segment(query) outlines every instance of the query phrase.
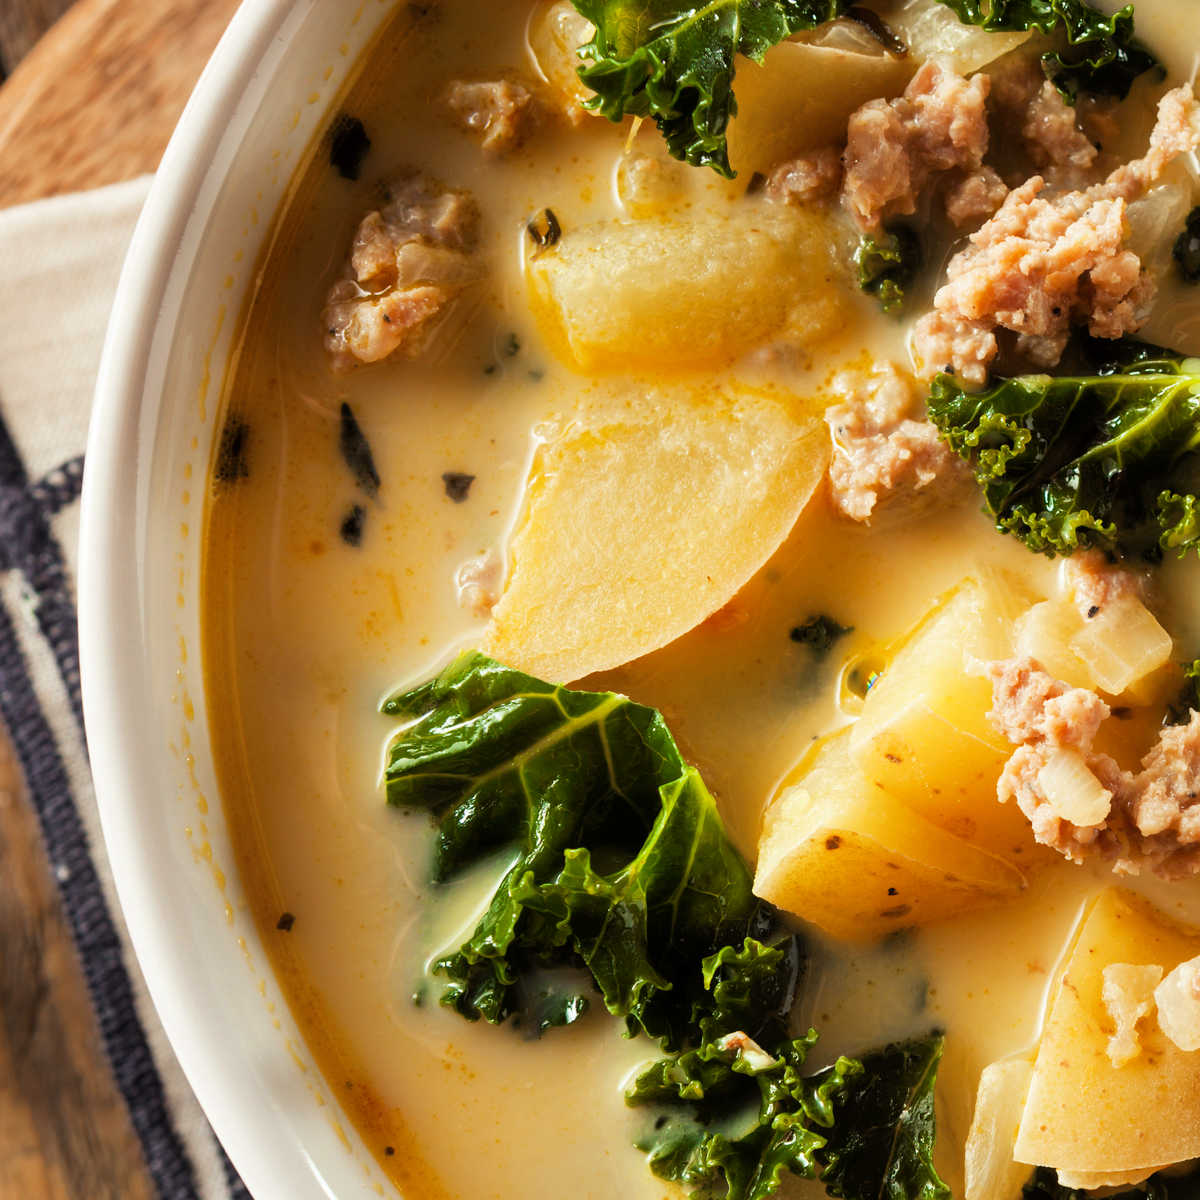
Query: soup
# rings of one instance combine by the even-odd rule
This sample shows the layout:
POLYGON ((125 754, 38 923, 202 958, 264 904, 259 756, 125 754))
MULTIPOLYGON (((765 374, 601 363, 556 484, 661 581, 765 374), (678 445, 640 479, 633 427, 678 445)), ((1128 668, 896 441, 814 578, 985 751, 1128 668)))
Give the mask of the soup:
MULTIPOLYGON (((520 821, 434 882, 429 863, 442 800, 388 807, 380 781, 407 786, 395 749, 422 708, 378 711, 476 648, 531 676, 655 709, 768 901, 777 939, 798 929, 804 968, 789 1017, 792 1035, 818 1030, 804 1072, 938 1033, 936 1170, 959 1195, 974 1113, 973 1195, 1015 1196, 1037 1165, 1084 1186, 1134 1182, 1195 1152, 1099 1150, 1059 1112, 1066 1157, 1021 1105, 1058 1111, 1041 1052, 1071 1031, 1062 978, 1136 926, 1146 962, 1125 946, 1092 1006, 1105 1020, 1095 1096, 1163 1102, 1166 1061, 1173 1104, 1200 1117, 1200 1067, 1156 1024, 1148 994, 1191 958, 1200 905, 1185 834, 1136 822, 1168 773, 1139 765, 1187 682, 1179 667, 1200 642, 1191 562, 1133 549, 1136 502, 1090 521, 1038 475, 999 498, 970 477, 992 443, 968 417, 984 383, 1056 374, 1127 382, 1138 365, 1080 366, 1123 333, 1171 345, 1147 379, 1188 378, 1190 291, 1171 252, 1194 200, 1189 123, 1153 135, 1174 150, 1132 183, 1121 164, 1143 160, 1160 98, 1187 75, 1200 22, 1165 0, 1139 0, 1138 32, 1167 65, 1167 83, 1132 65, 1129 99, 1065 102, 1040 67, 1041 35, 961 26, 944 5, 911 1, 803 31, 736 75, 740 109, 728 137, 733 178, 672 159, 652 121, 608 122, 581 109, 573 53, 588 31, 570 4, 404 5, 379 39, 280 214, 227 380, 205 533, 205 664, 219 777, 242 873, 277 975, 317 1062, 386 1173, 406 1196, 676 1195, 669 1162, 647 1171, 648 1109, 625 1102, 630 1079, 663 1050, 613 1017, 591 985, 550 1017, 507 996, 502 1029, 440 1004, 448 978, 436 962, 470 937, 519 855, 520 821), (1023 325, 960 282, 993 265, 995 221, 1019 213, 1043 274, 1023 325), (1051 287, 1045 259, 1071 228, 1088 263, 1051 287), (1045 712, 1064 696, 1093 714, 1051 735, 1045 712), (903 147, 907 182, 888 180, 867 148, 903 147), (1037 234, 1089 187, 1100 189, 1051 235, 1037 234), (1036 541, 1071 536, 1069 557, 1033 553, 1036 541), (1018 185, 1038 169, 1050 180, 1045 198, 1018 185), (924 396, 951 445, 923 418, 924 396)), ((719 1048, 752 1077, 773 1054, 750 1039, 719 1048)), ((1170 550, 1186 542, 1186 513, 1153 533, 1170 550)), ((823 1196, 822 1184, 786 1173, 785 1191, 823 1196)), ((691 154, 721 163, 724 143, 691 154)))

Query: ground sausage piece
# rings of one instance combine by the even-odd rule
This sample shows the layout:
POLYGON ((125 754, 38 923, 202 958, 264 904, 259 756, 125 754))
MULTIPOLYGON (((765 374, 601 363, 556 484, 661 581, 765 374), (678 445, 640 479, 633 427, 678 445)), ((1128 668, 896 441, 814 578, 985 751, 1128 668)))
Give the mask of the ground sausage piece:
POLYGON ((1136 773, 1123 771, 1113 759, 1092 749, 1094 740, 1109 707, 1094 693, 1058 682, 1027 657, 988 664, 987 670, 993 686, 993 708, 989 716, 999 731, 1017 746, 1000 776, 997 794, 1000 801, 1014 800, 1029 820, 1036 839, 1076 862, 1098 857, 1110 862, 1117 873, 1136 874, 1147 868, 1168 879, 1200 872, 1200 712, 1193 712, 1187 724, 1166 727, 1136 773), (1063 749, 1079 753, 1099 785, 1112 796, 1107 815, 1095 825, 1079 826, 1064 818, 1045 793, 1039 775, 1048 762, 1063 749))
POLYGON ((851 115, 848 125, 842 202, 864 232, 877 232, 886 219, 915 212, 917 198, 933 175, 955 170, 973 172, 980 167, 989 142, 985 106, 990 80, 981 73, 968 80, 931 61, 921 67, 899 99, 870 101, 851 115))
POLYGON ((538 120, 538 109, 534 93, 522 83, 506 79, 473 82, 454 81, 447 92, 447 103, 464 129, 479 137, 482 148, 490 153, 501 153, 516 148, 526 139, 538 120))
MULTIPOLYGON (((826 420, 832 433, 833 453, 829 473, 833 502, 841 512, 857 521, 867 521, 881 502, 903 495, 910 499, 936 479, 956 481, 965 474, 963 463, 944 443, 930 421, 913 419, 910 414, 918 410, 918 396, 911 378, 889 363, 877 366, 872 373, 846 372, 836 377, 832 388, 844 397, 843 402, 827 409, 826 420)), ((939 487, 937 494, 942 499, 946 492, 939 487)))
POLYGON ((468 193, 443 189, 423 176, 411 173, 388 186, 385 206, 364 216, 354 236, 345 275, 331 287, 322 316, 326 346, 336 370, 347 370, 361 363, 375 363, 397 352, 411 358, 422 352, 434 327, 452 302, 482 274, 474 254, 479 214, 468 193))
POLYGON ((1018 349, 1040 368, 1056 365, 1074 324, 1086 324, 1093 335, 1112 338, 1137 330, 1153 298, 1154 285, 1135 254, 1125 246, 1125 204, 1154 184, 1172 156, 1200 145, 1200 109, 1187 85, 1164 96, 1146 157, 1115 170, 1103 185, 1046 198, 1044 178, 1035 176, 1011 192, 994 216, 970 237, 970 244, 949 261, 946 283, 936 292, 934 312, 921 317, 914 334, 914 352, 924 376, 949 366, 967 383, 982 384, 997 347, 986 343, 986 334, 999 326, 1018 334, 1018 349))
POLYGON ((1055 85, 1048 80, 1036 55, 1013 58, 993 70, 989 106, 995 127, 1020 131, 1020 145, 1031 167, 1053 186, 1060 189, 1081 188, 1092 182, 1099 151, 1090 135, 1099 121, 1096 109, 1080 104, 1068 105, 1055 85), (1086 114, 1088 128, 1082 128, 1086 114))
POLYGON ((977 225, 993 215, 1007 195, 1008 189, 998 173, 991 167, 985 165, 952 184, 945 193, 945 208, 948 217, 955 226, 961 228, 970 225, 977 225))
POLYGON ((842 165, 840 153, 836 147, 830 146, 813 151, 778 165, 770 174, 764 191, 768 199, 778 202, 799 204, 828 199, 837 194, 842 182, 842 165))
POLYGON ((1076 109, 1066 103, 1058 89, 1050 80, 1042 79, 1040 86, 1028 103, 1022 125, 1022 137, 1035 165, 1053 186, 1060 187, 1080 187, 1089 182, 1098 154, 1097 148, 1077 123, 1076 109))

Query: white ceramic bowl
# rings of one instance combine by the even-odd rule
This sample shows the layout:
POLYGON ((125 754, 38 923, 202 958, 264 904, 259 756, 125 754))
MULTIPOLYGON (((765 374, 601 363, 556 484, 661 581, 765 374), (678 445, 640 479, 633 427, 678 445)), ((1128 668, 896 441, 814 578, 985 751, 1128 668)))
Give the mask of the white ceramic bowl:
POLYGON ((395 6, 393 0, 245 0, 196 88, 163 160, 132 243, 115 301, 97 388, 88 448, 82 515, 79 590, 84 706, 102 828, 133 945, 168 1037, 201 1104, 242 1177, 258 1200, 395 1195, 331 1097, 286 1009, 245 903, 212 770, 200 648, 199 575, 205 492, 225 369, 266 239, 298 163, 329 122, 358 57, 395 6))

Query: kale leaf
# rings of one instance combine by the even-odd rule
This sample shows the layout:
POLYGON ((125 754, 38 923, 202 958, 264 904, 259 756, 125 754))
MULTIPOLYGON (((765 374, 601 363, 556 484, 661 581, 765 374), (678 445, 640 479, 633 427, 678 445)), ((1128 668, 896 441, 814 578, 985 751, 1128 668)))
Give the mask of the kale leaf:
POLYGON ((1032 550, 1053 556, 1091 545, 1126 554, 1158 555, 1200 548, 1200 518, 1195 483, 1200 434, 1200 360, 1175 357, 1145 357, 1146 351, 1119 352, 1122 361, 1093 376, 1024 376, 1000 381, 984 392, 967 392, 951 376, 939 375, 932 385, 927 409, 951 448, 971 463, 996 527, 1019 538, 1032 550))
MULTIPOLYGON (((1158 1174, 1153 1176, 1143 1184, 1111 1196, 1109 1200, 1195 1200, 1200 1182, 1200 1172, 1193 1171, 1183 1175, 1158 1174)), ((1040 1167, 1035 1169, 1029 1183, 1022 1190, 1022 1200, 1093 1200, 1096 1192, 1068 1188, 1058 1183, 1056 1173, 1050 1168, 1040 1167)))
POLYGON ((906 293, 921 266, 921 246, 916 234, 906 226, 898 226, 886 232, 878 239, 870 235, 864 235, 855 251, 853 260, 857 271, 859 287, 864 291, 876 296, 885 312, 895 312, 903 306, 906 293))
POLYGON ((1061 93, 1071 101, 1081 91, 1125 98, 1134 80, 1146 71, 1159 66, 1157 59, 1135 38, 1133 4, 1128 4, 1110 17, 1080 0, 939 0, 954 11, 961 22, 992 31, 1013 32, 1031 30, 1050 36, 1061 31, 1067 44, 1066 51, 1052 51, 1043 55, 1043 69, 1061 93))
POLYGON ((724 1197, 728 1200, 761 1200, 776 1193, 786 1172, 813 1179, 819 1171, 817 1155, 826 1146, 837 1100, 863 1066, 844 1057, 828 1070, 805 1078, 801 1071, 817 1034, 810 1030, 805 1037, 781 1040, 769 1053, 733 1037, 715 1038, 684 1054, 659 1060, 640 1073, 625 1097, 631 1106, 650 1106, 655 1118, 638 1139, 637 1146, 647 1153, 650 1168, 660 1177, 685 1184, 697 1198, 724 1197))
MULTIPOLYGON (((438 820, 432 874, 441 883, 500 849, 517 855, 469 939, 434 965, 450 981, 442 1000, 466 1016, 498 1022, 523 1011, 520 979, 530 972, 564 964, 584 967, 611 1012, 670 1047, 689 1039, 709 996, 700 965, 707 956, 773 932, 775 911, 752 895, 750 873, 725 833, 714 802, 697 771, 685 765, 659 713, 614 694, 574 691, 535 679, 469 651, 427 684, 386 700, 383 711, 408 720, 389 746, 385 775, 388 803, 428 808, 438 820)), ((560 1000, 568 1012, 587 999, 582 993, 560 1000)))
POLYGON ((932 1159, 935 1136, 934 1085, 943 1047, 943 1036, 937 1035, 897 1043, 862 1058, 861 1071, 854 1073, 833 1095, 831 1129, 824 1146, 815 1153, 822 1167, 821 1179, 830 1196, 851 1200, 946 1200, 951 1192, 937 1175, 932 1159))
POLYGON ((708 0, 699 4, 685 0, 573 0, 576 9, 596 27, 594 39, 579 51, 592 61, 578 72, 583 82, 596 93, 588 104, 614 122, 628 115, 654 119, 672 154, 694 166, 710 166, 726 177, 733 177, 727 154, 726 129, 736 110, 733 88, 736 55, 742 54, 760 63, 767 50, 793 33, 815 27, 841 14, 847 0, 708 0))

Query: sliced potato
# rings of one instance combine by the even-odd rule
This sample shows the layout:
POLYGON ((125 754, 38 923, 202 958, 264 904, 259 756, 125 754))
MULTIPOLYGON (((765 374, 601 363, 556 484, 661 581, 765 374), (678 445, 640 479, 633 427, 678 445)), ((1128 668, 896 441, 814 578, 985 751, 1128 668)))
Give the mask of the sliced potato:
POLYGON ((965 1148, 965 1200, 1019 1200, 1030 1173, 1030 1166, 1014 1161, 1013 1148, 1032 1073, 1032 1061, 1023 1057, 1014 1057, 989 1064, 981 1074, 972 1121, 965 1148))
POLYGON ((789 157, 824 146, 845 143, 849 114, 872 98, 898 96, 912 75, 917 64, 882 53, 871 54, 787 40, 769 50, 761 65, 749 60, 739 61, 736 78, 737 112, 727 131, 730 164, 738 173, 767 172, 789 157))
POLYGON ((727 603, 781 544, 820 481, 829 459, 828 435, 818 407, 781 392, 745 387, 597 387, 585 397, 573 418, 538 452, 527 487, 523 513, 513 541, 510 575, 484 637, 483 650, 514 666, 553 681, 568 681, 627 662, 674 640, 727 603))
POLYGON ((1025 882, 1014 868, 927 822, 889 795, 874 777, 856 768, 851 759, 848 730, 827 739, 807 769, 782 791, 766 812, 754 887, 756 893, 781 908, 815 924, 838 937, 855 940, 871 939, 901 928, 937 920, 1020 892, 1025 882))
POLYGON ((1138 1172, 1200 1156, 1200 1055, 1185 1053, 1167 1039, 1152 1019, 1139 1025, 1140 1054, 1120 1067, 1114 1067, 1107 1051, 1116 1026, 1103 1001, 1103 970, 1112 964, 1157 965, 1168 971, 1200 952, 1200 935, 1176 926, 1143 901, 1117 888, 1103 892, 1083 915, 1063 973, 1052 996, 1017 1137, 1014 1156, 1021 1162, 1089 1173, 1138 1172))
POLYGON ((849 745, 858 764, 881 781, 894 797, 940 828, 1024 867, 1041 857, 1026 818, 1015 805, 997 802, 997 780, 1013 749, 988 721, 993 689, 981 670, 982 663, 1011 655, 1013 616, 1029 599, 1021 586, 1007 575, 991 573, 965 580, 936 606, 897 653, 867 696, 849 745))
POLYGON ((689 220, 674 218, 608 221, 567 230, 555 246, 531 257, 527 269, 532 306, 547 337, 565 361, 583 371, 700 369, 728 362, 760 344, 775 339, 810 348, 836 330, 850 294, 843 264, 834 252, 831 224, 818 214, 794 208, 745 203, 736 218, 708 215, 689 220))

